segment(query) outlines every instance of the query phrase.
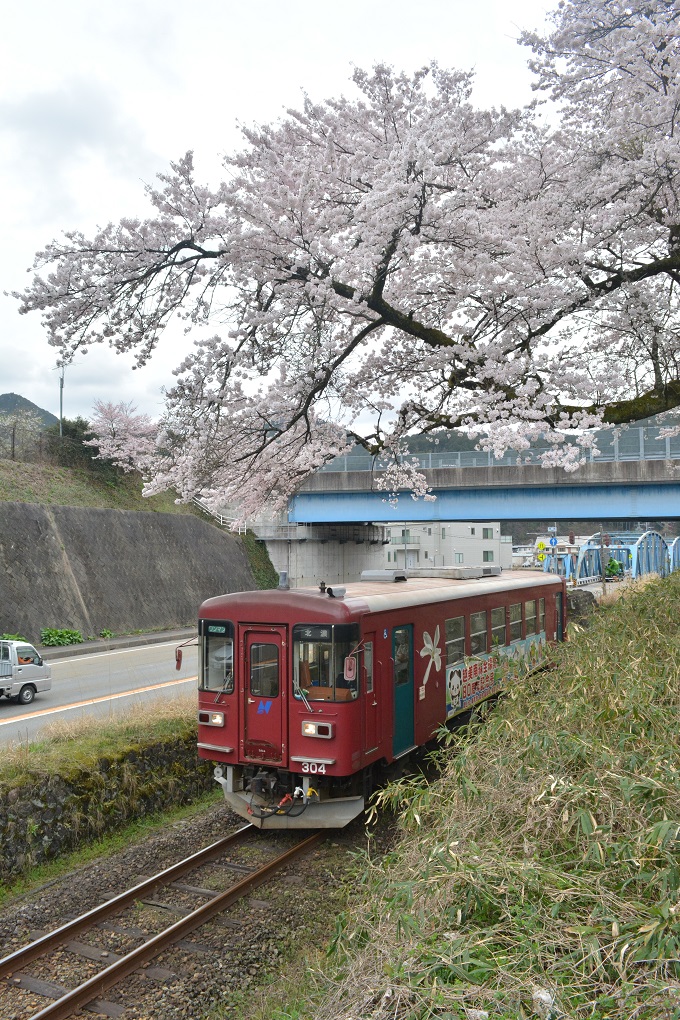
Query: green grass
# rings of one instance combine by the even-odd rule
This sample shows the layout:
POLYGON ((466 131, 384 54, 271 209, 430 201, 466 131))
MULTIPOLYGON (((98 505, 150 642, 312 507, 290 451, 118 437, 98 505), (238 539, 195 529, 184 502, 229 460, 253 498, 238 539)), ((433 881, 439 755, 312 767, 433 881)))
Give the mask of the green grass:
POLYGON ((137 475, 131 474, 117 478, 115 484, 101 480, 85 469, 70 468, 0 459, 0 501, 10 501, 57 505, 178 513, 192 513, 194 509, 186 505, 174 503, 175 494, 170 492, 147 498, 142 496, 141 483, 137 475))
POLYGON ((157 701, 150 704, 137 706, 133 714, 117 719, 104 720, 86 716, 72 722, 58 722, 44 728, 44 736, 39 740, 4 748, 0 762, 0 786, 18 785, 31 780, 31 775, 67 775, 88 769, 100 758, 113 758, 130 750, 186 736, 194 732, 196 724, 196 703, 194 694, 188 694, 169 701, 157 701))
POLYGON ((400 811, 404 838, 388 859, 365 858, 356 878, 363 892, 342 922, 334 946, 334 970, 323 1000, 303 1009, 295 998, 290 1014, 325 1020, 376 1015, 394 1020, 464 1019, 475 1009, 506 1020, 540 1016, 618 1020, 678 1020, 680 1011, 680 575, 630 591, 595 614, 591 626, 556 651, 554 668, 518 680, 483 722, 454 735, 442 756, 443 774, 433 785, 414 777, 392 786, 380 798, 400 811))
POLYGON ((240 536, 243 542, 258 589, 270 589, 278 587, 279 576, 270 559, 265 544, 256 540, 255 534, 249 531, 240 536))

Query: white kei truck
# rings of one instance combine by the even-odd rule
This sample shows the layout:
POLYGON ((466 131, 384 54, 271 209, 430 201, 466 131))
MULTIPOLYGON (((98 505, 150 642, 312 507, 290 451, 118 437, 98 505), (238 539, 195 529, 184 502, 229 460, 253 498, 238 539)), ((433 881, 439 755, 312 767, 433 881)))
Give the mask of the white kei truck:
POLYGON ((0 695, 24 705, 31 704, 37 692, 51 689, 51 670, 34 647, 26 642, 11 640, 0 640, 0 695))

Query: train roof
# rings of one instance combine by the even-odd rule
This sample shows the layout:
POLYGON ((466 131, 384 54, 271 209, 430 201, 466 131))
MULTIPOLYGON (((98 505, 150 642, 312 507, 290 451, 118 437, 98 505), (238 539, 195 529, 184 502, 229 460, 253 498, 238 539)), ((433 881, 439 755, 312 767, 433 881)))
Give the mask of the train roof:
POLYGON ((375 613, 452 600, 472 598, 504 592, 522 592, 539 587, 551 586, 561 588, 563 580, 559 576, 541 571, 522 570, 492 576, 469 579, 456 579, 437 577, 411 577, 406 580, 389 582, 373 580, 350 582, 342 586, 330 586, 334 592, 343 592, 339 597, 331 597, 317 587, 235 593, 207 600, 201 608, 201 614, 215 618, 215 611, 234 605, 246 609, 256 604, 262 609, 283 606, 303 619, 305 611, 326 614, 339 620, 367 612, 375 613))

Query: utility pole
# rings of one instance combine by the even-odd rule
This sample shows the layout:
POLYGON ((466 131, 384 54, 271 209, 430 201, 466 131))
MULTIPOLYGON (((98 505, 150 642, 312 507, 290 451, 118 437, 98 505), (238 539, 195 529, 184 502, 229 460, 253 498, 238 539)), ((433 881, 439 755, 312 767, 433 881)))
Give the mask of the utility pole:
POLYGON ((64 379, 65 367, 62 363, 60 367, 59 386, 59 432, 60 438, 63 438, 63 399, 64 379))

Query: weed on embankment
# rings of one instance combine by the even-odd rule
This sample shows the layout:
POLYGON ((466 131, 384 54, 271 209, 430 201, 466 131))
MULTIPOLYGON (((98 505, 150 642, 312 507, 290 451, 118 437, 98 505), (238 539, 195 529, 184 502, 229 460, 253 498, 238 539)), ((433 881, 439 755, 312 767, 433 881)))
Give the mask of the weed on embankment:
POLYGON ((381 794, 381 803, 398 807, 405 832, 399 847, 385 861, 366 856, 357 873, 365 891, 339 927, 334 949, 337 971, 323 1003, 314 1008, 315 1020, 356 1017, 397 1020, 565 1017, 660 1020, 680 1017, 680 575, 627 590, 618 601, 595 612, 591 626, 554 651, 554 667, 518 680, 485 718, 449 738, 440 779, 429 785, 419 779, 404 780, 381 794))

